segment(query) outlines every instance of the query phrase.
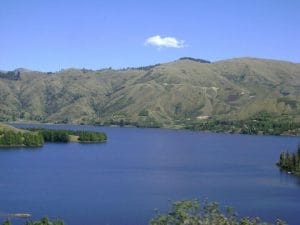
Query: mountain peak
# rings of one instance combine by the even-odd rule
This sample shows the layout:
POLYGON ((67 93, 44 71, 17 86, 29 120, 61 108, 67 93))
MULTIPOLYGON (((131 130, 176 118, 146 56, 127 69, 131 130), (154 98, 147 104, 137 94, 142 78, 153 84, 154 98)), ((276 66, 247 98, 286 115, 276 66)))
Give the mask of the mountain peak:
POLYGON ((13 71, 17 72, 32 72, 32 70, 25 68, 18 68, 13 71))
POLYGON ((202 63, 212 63, 210 61, 202 59, 189 57, 182 57, 178 59, 181 60, 188 60, 197 62, 202 63))

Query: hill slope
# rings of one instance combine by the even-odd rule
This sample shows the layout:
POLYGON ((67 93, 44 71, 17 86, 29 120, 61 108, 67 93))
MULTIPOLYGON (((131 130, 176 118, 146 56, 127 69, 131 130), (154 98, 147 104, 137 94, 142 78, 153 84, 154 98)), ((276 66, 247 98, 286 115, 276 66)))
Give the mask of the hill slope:
POLYGON ((168 127, 209 118, 219 118, 235 120, 246 119, 259 112, 266 111, 276 116, 285 116, 296 121, 300 121, 300 64, 288 62, 253 58, 242 58, 220 61, 211 63, 186 57, 173 62, 146 67, 117 70, 108 69, 95 71, 83 69, 68 69, 53 73, 45 73, 21 69, 9 72, 0 72, 0 121, 7 121, 23 119, 45 122, 92 123, 127 123, 149 126, 163 125, 168 127))

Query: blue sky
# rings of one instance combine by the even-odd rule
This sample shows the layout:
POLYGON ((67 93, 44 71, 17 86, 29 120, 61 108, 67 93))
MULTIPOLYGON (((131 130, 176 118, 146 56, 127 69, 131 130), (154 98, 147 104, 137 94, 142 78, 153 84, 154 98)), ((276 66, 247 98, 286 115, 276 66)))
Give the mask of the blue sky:
POLYGON ((96 69, 108 67, 119 68, 146 65, 171 61, 183 56, 187 56, 206 59, 213 61, 246 56, 286 60, 300 63, 300 0, 247 0, 241 1, 225 0, 178 0, 152 1, 143 0, 35 0, 0 0, 0 69, 9 70, 21 67, 45 71, 53 71, 71 67, 96 69))

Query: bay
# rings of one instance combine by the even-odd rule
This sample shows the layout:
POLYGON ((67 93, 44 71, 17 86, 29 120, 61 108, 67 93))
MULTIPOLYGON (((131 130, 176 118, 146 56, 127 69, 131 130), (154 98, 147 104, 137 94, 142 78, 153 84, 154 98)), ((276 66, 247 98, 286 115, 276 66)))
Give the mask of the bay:
MULTIPOLYGON (((242 216, 258 216, 270 223, 279 217, 292 225, 298 225, 300 210, 300 179, 279 171, 275 164, 281 152, 286 149, 295 150, 300 140, 299 137, 261 136, 221 134, 194 132, 183 130, 127 128, 97 127, 93 126, 17 124, 16 127, 42 127, 60 129, 73 129, 103 131, 108 134, 108 142, 104 144, 84 144, 74 143, 64 144, 56 143, 46 144, 41 148, 21 148, 5 149, 0 151, 0 217, 8 213, 31 213, 34 219, 38 219, 47 214, 50 218, 61 218, 69 225, 98 225, 102 224, 119 225, 133 225, 148 224, 149 220, 155 215, 154 209, 158 209, 164 212, 173 201, 181 200, 206 199, 220 202, 222 206, 228 205, 233 207, 242 216)), ((13 224, 23 224, 25 220, 19 219, 12 219, 13 224)))

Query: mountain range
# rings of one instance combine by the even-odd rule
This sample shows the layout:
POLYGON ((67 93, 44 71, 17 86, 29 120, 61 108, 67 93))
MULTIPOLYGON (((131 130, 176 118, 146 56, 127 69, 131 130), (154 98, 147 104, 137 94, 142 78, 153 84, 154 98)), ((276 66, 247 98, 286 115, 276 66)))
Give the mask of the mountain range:
POLYGON ((148 126, 179 127, 189 121, 201 121, 216 118, 232 120, 241 120, 246 119, 260 112, 267 112, 277 117, 286 117, 293 121, 300 122, 300 64, 283 61, 253 58, 238 58, 214 62, 210 62, 206 60, 184 57, 172 62, 136 68, 130 68, 115 70, 110 68, 98 70, 78 69, 71 68, 55 72, 41 72, 24 69, 17 69, 13 71, 0 71, 0 121, 32 121, 62 123, 91 124, 134 124, 142 126, 148 126))

